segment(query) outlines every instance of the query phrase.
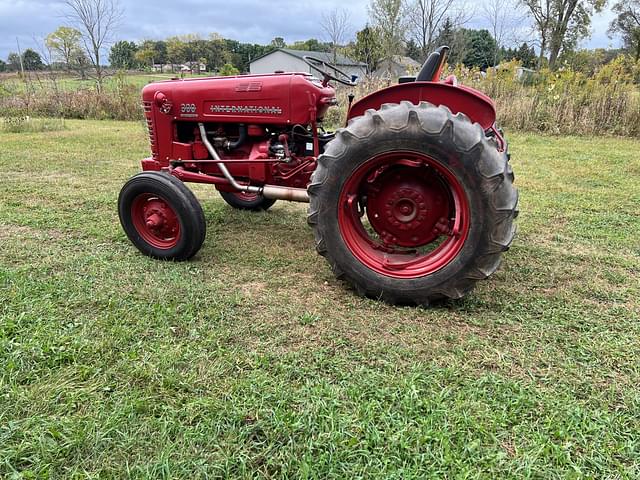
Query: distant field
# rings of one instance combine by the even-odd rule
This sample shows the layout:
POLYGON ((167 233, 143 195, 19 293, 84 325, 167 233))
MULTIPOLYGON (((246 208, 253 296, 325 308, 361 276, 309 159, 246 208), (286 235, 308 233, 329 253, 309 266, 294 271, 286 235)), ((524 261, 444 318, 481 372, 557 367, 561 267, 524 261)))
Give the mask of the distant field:
MULTIPOLYGON (((50 90, 54 85, 61 89, 70 91, 80 89, 95 88, 95 81, 90 79, 82 80, 77 76, 70 76, 62 73, 53 80, 45 73, 37 75, 32 73, 30 77, 33 88, 50 90)), ((123 75, 116 74, 108 77, 105 81, 105 89, 112 89, 116 87, 119 82, 123 81, 128 84, 141 88, 147 84, 156 81, 167 80, 173 77, 180 77, 180 73, 151 74, 139 73, 128 73, 123 75)), ((8 75, 0 76, 0 82, 4 82, 5 86, 15 91, 22 91, 24 88, 24 83, 15 75, 8 75)), ((183 78, 188 78, 197 77, 197 75, 186 74, 183 78)), ((199 75, 203 77, 207 75, 199 75)))
POLYGON ((0 478, 313 478, 332 479, 487 478, 568 478, 631 479, 640 477, 640 141, 614 138, 511 135, 513 162, 522 199, 518 238, 499 272, 465 300, 433 309, 399 308, 360 298, 334 279, 325 261, 316 255, 302 205, 279 202, 266 214, 231 211, 210 187, 193 187, 204 207, 209 232, 204 248, 194 261, 180 264, 156 262, 140 255, 128 242, 117 221, 116 200, 121 185, 138 170, 138 160, 148 153, 143 123, 67 121, 67 131, 0 135, 0 478))

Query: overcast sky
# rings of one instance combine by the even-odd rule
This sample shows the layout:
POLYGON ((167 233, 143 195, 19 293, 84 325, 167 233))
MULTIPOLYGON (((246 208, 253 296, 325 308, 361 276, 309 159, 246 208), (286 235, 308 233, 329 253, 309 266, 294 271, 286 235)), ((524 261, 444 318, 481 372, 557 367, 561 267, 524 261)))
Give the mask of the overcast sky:
MULTIPOLYGON (((217 32, 224 37, 252 43, 267 43, 277 36, 282 36, 289 43, 310 38, 324 39, 319 21, 323 12, 337 7, 347 8, 354 31, 363 27, 367 21, 367 6, 370 0, 324 0, 320 1, 286 0, 271 1, 263 0, 136 0, 122 0, 121 4, 125 12, 124 21, 118 32, 118 38, 136 41, 144 39, 163 39, 170 36, 191 33, 197 33, 205 37, 212 32, 217 32)), ((17 50, 16 37, 19 41, 21 49, 38 47, 36 43, 65 22, 62 17, 65 11, 63 3, 58 0, 0 0, 0 58, 5 59, 9 53, 17 50)), ((594 16, 592 28, 593 34, 590 40, 583 42, 583 46, 589 48, 617 46, 619 42, 608 39, 606 32, 612 16, 610 10, 594 16)), ((484 26, 479 11, 469 27, 480 28, 484 26)))

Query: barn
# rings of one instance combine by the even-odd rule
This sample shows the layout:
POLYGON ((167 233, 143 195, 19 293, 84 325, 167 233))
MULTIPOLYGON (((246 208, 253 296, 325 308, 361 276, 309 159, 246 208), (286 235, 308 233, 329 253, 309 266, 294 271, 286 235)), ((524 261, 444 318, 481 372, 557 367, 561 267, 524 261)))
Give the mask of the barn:
MULTIPOLYGON (((333 54, 325 52, 304 51, 280 48, 255 59, 250 64, 250 73, 257 74, 273 73, 277 71, 292 72, 308 72, 316 75, 318 74, 305 63, 303 56, 308 55, 333 64, 333 54)), ((355 75, 359 78, 363 78, 366 74, 366 64, 351 59, 343 55, 337 54, 336 66, 345 73, 351 76, 355 75)))

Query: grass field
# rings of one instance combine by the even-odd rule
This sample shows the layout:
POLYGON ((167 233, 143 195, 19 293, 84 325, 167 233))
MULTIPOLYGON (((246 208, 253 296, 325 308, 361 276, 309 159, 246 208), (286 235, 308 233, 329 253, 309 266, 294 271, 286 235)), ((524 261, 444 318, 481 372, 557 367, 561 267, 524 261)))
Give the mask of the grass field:
POLYGON ((518 239, 500 271, 467 299, 432 309, 398 308, 359 298, 333 278, 327 265, 315 253, 303 205, 279 203, 267 214, 232 212, 210 187, 194 187, 207 215, 208 237, 196 260, 182 264, 160 263, 139 255, 122 233, 116 214, 117 192, 148 152, 143 127, 137 123, 69 121, 63 132, 0 134, 0 478, 398 478, 639 478, 640 470, 640 141, 511 134, 514 167, 522 197, 518 239))

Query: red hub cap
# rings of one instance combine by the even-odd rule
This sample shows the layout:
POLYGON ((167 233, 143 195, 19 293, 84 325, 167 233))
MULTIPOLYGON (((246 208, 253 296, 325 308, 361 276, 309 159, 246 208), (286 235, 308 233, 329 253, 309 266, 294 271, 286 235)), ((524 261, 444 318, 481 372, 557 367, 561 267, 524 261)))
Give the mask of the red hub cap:
POLYGON ((141 194, 135 198, 132 204, 131 211, 133 224, 137 231, 144 240, 155 248, 162 249, 169 249, 176 246, 180 238, 180 224, 177 216, 175 212, 165 200, 153 194, 141 194))
POLYGON ((468 235, 470 222, 468 202, 462 185, 450 170, 430 157, 415 152, 394 152, 377 156, 360 166, 345 183, 340 198, 338 220, 342 236, 350 251, 367 267, 381 274, 396 278, 415 278, 432 274, 450 263, 461 250, 468 235))

